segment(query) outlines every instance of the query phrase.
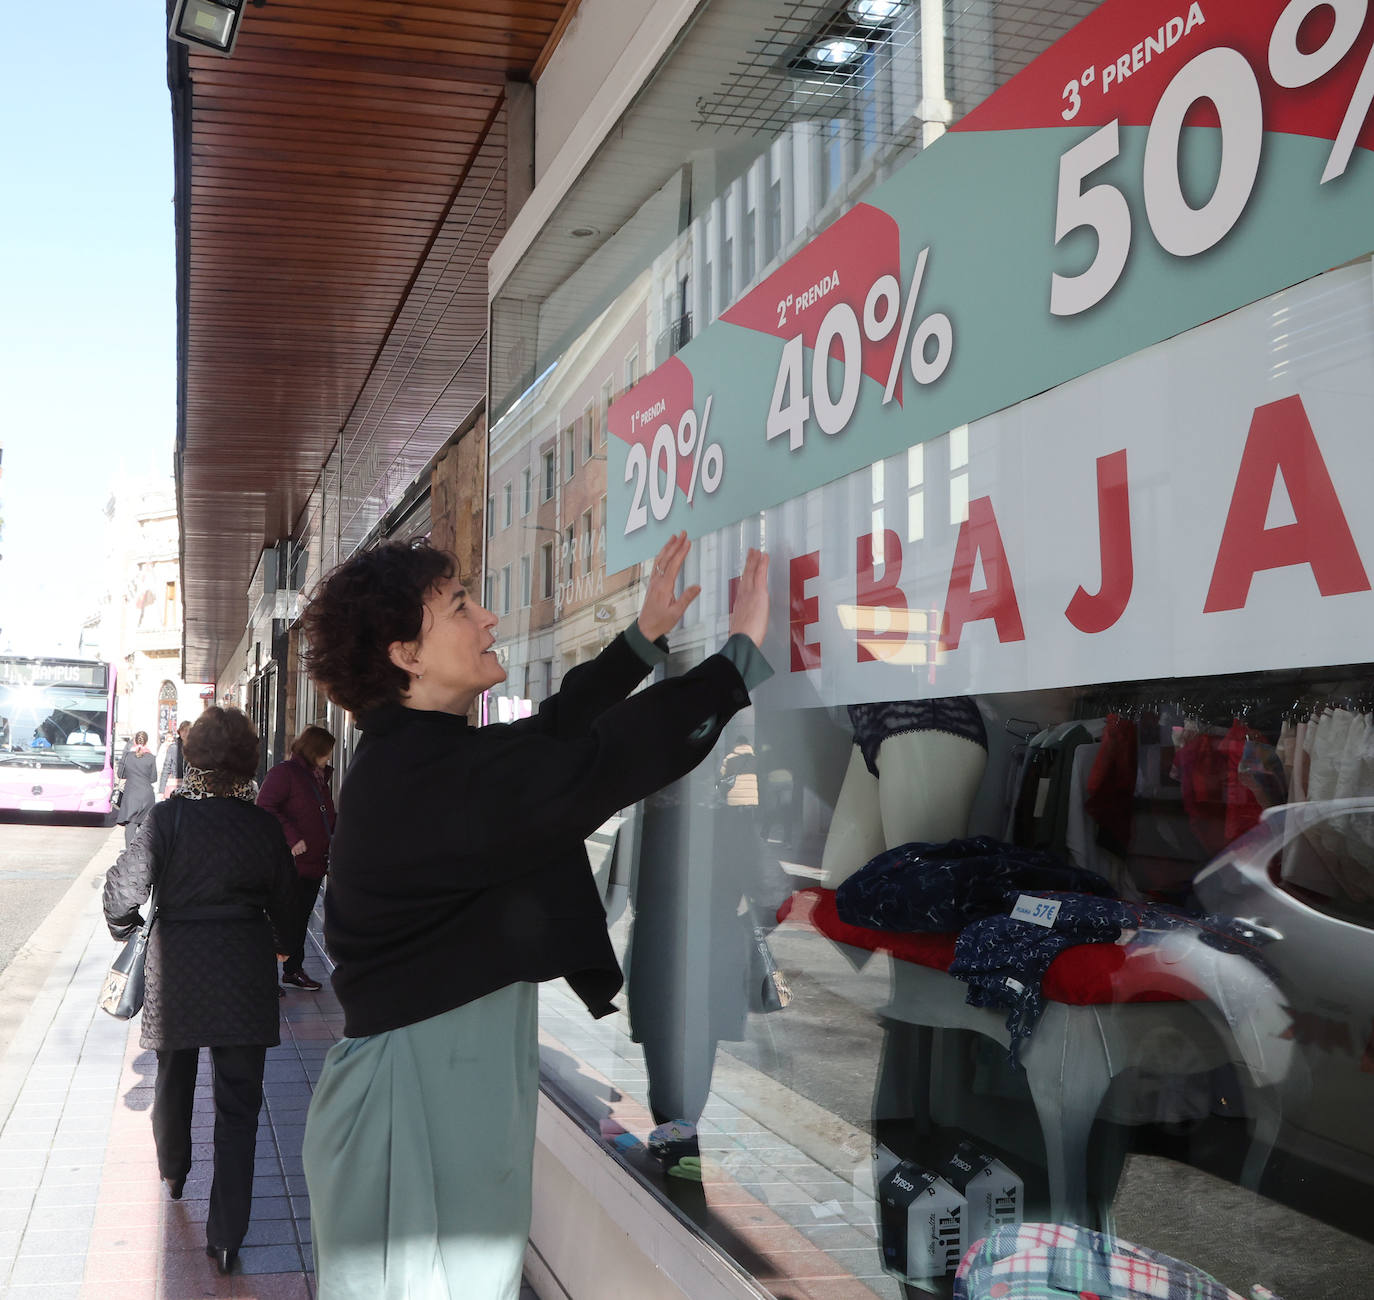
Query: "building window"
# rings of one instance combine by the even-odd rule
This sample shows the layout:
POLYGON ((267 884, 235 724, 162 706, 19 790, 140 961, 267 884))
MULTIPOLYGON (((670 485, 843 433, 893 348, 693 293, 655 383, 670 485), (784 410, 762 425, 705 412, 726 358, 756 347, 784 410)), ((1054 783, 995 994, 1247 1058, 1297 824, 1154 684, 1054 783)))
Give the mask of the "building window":
POLYGON ((496 508, 494 495, 487 498, 486 513, 486 533, 489 538, 493 536, 496 528, 496 508))
POLYGON ((542 501, 548 501, 554 497, 556 482, 556 451, 551 448, 543 453, 543 490, 542 501))
POLYGON ((494 576, 490 573, 485 576, 484 583, 484 592, 483 605, 485 609, 490 610, 494 608, 494 576))
POLYGON ((576 469, 576 459, 577 443, 575 426, 569 425, 563 432, 564 481, 569 481, 573 476, 576 469))
POLYGON ((733 299, 733 267, 734 245, 733 237, 727 236, 723 242, 720 263, 720 305, 723 310, 729 307, 733 299))
POLYGON ((613 386, 613 380, 609 379, 602 383, 599 406, 599 444, 603 449, 607 444, 609 408, 612 400, 613 386))
POLYGON ((597 413, 596 404, 593 400, 585 409, 582 418, 583 442, 583 450, 582 457, 584 462, 591 459, 594 453, 597 425, 597 413))
POLYGON ((573 525, 569 525, 564 533, 565 582, 571 582, 574 576, 575 566, 576 544, 575 529, 573 525))
POLYGON ((625 389, 630 389, 639 379, 639 351, 636 347, 627 355, 625 363, 625 389))
POLYGON ((532 507, 533 479, 532 471, 528 467, 522 471, 522 507, 521 511, 522 517, 529 514, 532 507))
POLYGON ((554 595, 555 577, 554 544, 550 542, 544 544, 541 548, 541 597, 546 600, 554 595))
POLYGON ((506 482, 502 488, 503 502, 503 527, 509 528, 513 520, 513 486, 511 482, 506 482))
POLYGON ((532 593, 531 570, 531 558, 527 555, 520 558, 520 608, 526 608, 530 606, 532 593))
POLYGON ((743 186, 742 237, 742 248, 741 289, 747 288, 754 280, 756 268, 756 245, 757 215, 755 203, 755 189, 752 172, 744 178, 743 186))
POLYGON ((592 570, 592 564, 594 549, 594 526, 592 509, 588 508, 582 515, 582 545, 583 549, 582 560, 582 573, 589 574, 592 570))
POLYGON ((505 615, 510 614, 512 593, 512 580, 511 566, 508 564, 503 567, 501 575, 501 605, 500 614, 505 615))
POLYGON ((169 581, 165 584, 162 622, 164 627, 170 627, 175 625, 177 621, 176 614, 176 581, 169 581))

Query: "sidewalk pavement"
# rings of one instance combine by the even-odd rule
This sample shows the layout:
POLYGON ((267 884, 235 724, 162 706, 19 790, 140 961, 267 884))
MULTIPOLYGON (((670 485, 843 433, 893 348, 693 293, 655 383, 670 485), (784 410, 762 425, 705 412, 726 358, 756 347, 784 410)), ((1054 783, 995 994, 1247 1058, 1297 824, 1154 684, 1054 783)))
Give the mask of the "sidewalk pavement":
MULTIPOLYGON (((193 1119, 193 1167, 180 1202, 171 1202, 158 1176, 149 1122, 156 1057, 138 1046, 139 1021, 120 1022, 97 1010, 96 997, 117 946, 108 937, 99 902, 104 874, 123 848, 122 830, 115 830, 71 887, 63 915, 72 917, 68 937, 0 1064, 0 1296, 7 1300, 181 1300, 193 1297, 241 1297, 259 1300, 315 1300, 308 1200, 300 1156, 306 1112, 326 1052, 341 1033, 343 1014, 327 986, 319 994, 291 990, 282 1002, 282 1044, 268 1053, 258 1137, 251 1224, 234 1273, 222 1278, 203 1250, 211 1171, 213 1116, 208 1063, 203 1053, 193 1119)), ((312 927, 312 973, 326 970, 316 917, 312 927)), ((527 1286, 520 1300, 539 1300, 527 1286)))

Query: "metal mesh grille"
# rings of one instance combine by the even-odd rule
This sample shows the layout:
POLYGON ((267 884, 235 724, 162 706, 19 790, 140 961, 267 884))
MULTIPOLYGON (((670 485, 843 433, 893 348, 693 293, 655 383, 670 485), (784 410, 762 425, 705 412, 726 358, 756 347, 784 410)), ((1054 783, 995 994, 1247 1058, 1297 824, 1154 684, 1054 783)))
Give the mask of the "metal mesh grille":
MULTIPOLYGON (((1095 8, 1098 0, 1043 0, 1039 3, 998 3, 994 0, 948 0, 935 6, 915 0, 900 6, 882 26, 863 26, 852 21, 850 4, 827 0, 789 0, 776 8, 762 33, 714 89, 697 100, 695 121, 699 127, 745 134, 774 134, 794 121, 809 118, 849 120, 857 130, 865 100, 884 70, 908 81, 916 104, 922 103, 923 20, 942 23, 944 94, 958 116, 972 108, 1095 8), (835 41, 851 41, 857 48, 854 58, 828 67, 809 55, 819 45, 835 41)), ((912 121, 928 120, 918 113, 884 132, 889 140, 912 121)))

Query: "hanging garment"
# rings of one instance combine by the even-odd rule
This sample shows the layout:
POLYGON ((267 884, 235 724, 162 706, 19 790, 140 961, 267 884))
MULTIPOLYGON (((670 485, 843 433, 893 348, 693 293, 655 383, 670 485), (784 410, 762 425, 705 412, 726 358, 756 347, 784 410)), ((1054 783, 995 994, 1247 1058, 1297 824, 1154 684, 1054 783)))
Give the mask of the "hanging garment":
POLYGON ((1132 804, 1136 785, 1138 734, 1134 720, 1112 713, 1106 719, 1101 748, 1089 776, 1084 806, 1100 827, 1102 844, 1115 853, 1123 857, 1129 848, 1132 824, 1132 804))
POLYGON ((1225 809, 1224 829, 1225 843, 1230 843, 1259 823, 1261 807, 1254 793, 1241 778, 1239 769, 1248 743, 1256 739, 1263 743, 1263 737, 1249 730, 1243 721, 1235 719, 1219 744, 1225 759, 1223 786, 1225 809))

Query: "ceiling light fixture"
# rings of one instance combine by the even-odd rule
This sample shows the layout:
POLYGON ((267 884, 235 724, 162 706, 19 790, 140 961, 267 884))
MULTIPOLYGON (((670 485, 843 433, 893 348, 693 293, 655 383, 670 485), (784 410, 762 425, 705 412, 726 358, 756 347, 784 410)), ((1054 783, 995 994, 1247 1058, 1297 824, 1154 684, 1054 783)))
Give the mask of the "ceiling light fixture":
POLYGON ((904 0, 852 0, 848 7, 849 17, 855 24, 866 27, 873 27, 885 25, 892 20, 903 6, 904 0))
POLYGON ((176 0, 169 29, 169 38, 190 46, 227 56, 232 53, 237 37, 245 0, 176 0))
POLYGON ((806 56, 809 61, 824 68, 836 68, 849 65, 857 59, 863 48, 859 41, 841 38, 822 40, 811 47, 806 56))

